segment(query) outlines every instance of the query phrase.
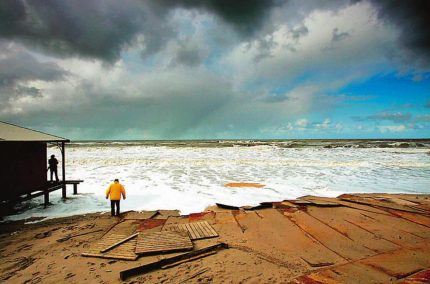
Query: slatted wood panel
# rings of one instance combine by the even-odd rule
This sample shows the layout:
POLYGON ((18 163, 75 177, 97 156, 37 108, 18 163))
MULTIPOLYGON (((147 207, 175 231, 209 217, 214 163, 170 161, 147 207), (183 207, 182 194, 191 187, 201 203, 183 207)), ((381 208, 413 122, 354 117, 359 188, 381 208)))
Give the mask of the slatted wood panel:
POLYGON ((125 242, 110 250, 105 253, 101 253, 100 251, 128 237, 127 235, 115 234, 109 234, 101 239, 96 243, 93 244, 87 251, 82 253, 82 256, 98 257, 103 258, 110 258, 128 260, 136 260, 138 256, 135 254, 136 240, 138 238, 134 238, 125 242))
POLYGON ((193 245, 187 233, 185 232, 163 231, 161 232, 153 232, 146 234, 140 233, 137 239, 135 254, 146 254, 161 253, 178 251, 193 250, 193 245))
POLYGON ((207 221, 200 221, 202 222, 197 222, 182 224, 174 224, 167 226, 164 227, 163 230, 174 231, 187 231, 192 241, 193 240, 202 239, 207 238, 218 237, 218 234, 213 228, 207 221))

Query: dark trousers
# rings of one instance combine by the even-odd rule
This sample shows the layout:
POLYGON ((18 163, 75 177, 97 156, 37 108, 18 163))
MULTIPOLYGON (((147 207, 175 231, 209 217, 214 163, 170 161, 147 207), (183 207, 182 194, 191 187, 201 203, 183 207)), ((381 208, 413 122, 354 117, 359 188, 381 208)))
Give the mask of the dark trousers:
POLYGON ((50 180, 53 181, 53 174, 55 174, 56 181, 58 182, 59 180, 58 175, 57 168, 53 168, 55 169, 50 169, 50 180))
POLYGON ((111 200, 111 216, 119 216, 120 212, 120 200, 111 200), (115 205, 116 207, 116 215, 115 212, 115 205))

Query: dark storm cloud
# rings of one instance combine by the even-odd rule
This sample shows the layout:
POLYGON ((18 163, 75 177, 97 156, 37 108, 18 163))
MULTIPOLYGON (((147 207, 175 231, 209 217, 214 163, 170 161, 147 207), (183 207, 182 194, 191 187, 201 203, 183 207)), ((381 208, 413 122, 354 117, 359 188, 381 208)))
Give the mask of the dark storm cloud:
POLYGON ((15 83, 33 80, 52 81, 60 80, 68 73, 56 64, 51 62, 41 62, 37 60, 29 53, 23 50, 10 50, 17 47, 8 47, 4 44, 0 44, 1 51, 0 52, 0 86, 10 85, 15 83))
POLYGON ((424 67, 430 67, 430 15, 430 1, 426 0, 412 0, 406 1, 384 0, 371 0, 371 2, 378 10, 378 16, 382 19, 394 24, 400 31, 400 43, 407 51, 414 61, 424 67))
POLYGON ((21 47, 0 42, 0 97, 2 102, 0 111, 5 108, 11 98, 30 97, 41 97, 42 93, 40 89, 32 86, 26 86, 26 82, 37 80, 49 82, 63 80, 69 73, 54 63, 50 62, 40 62, 29 53, 23 49, 21 47))
POLYGON ((112 62, 119 58, 122 49, 128 45, 132 45, 138 33, 144 35, 145 55, 158 51, 170 39, 175 36, 175 27, 170 26, 166 17, 171 9, 180 7, 188 9, 199 9, 218 15, 221 19, 230 24, 239 32, 246 35, 252 35, 263 23, 264 17, 273 5, 279 1, 253 0, 240 0, 236 1, 222 0, 205 1, 189 0, 171 1, 167 0, 157 1, 147 1, 129 0, 125 1, 107 0, 95 0, 91 1, 81 0, 66 1, 46 0, 1 0, 0 5, 0 37, 10 39, 23 41, 29 46, 37 46, 46 51, 62 56, 77 56, 100 59, 112 62))
MULTIPOLYGON (((142 30, 143 22, 149 11, 142 9, 146 6, 136 1, 91 1, 81 0, 67 1, 45 0, 5 0, 0 2, 0 36, 4 38, 22 40, 30 46, 36 44, 44 49, 59 55, 77 55, 85 57, 96 58, 112 61, 118 57, 123 46, 131 43, 137 33, 142 30)), ((161 22, 154 26, 148 26, 147 31, 156 34, 164 27, 161 22)), ((158 40, 152 39, 149 48, 156 48, 158 40)))
POLYGON ((279 6, 288 1, 286 0, 237 0, 233 1, 229 0, 207 0, 203 1, 199 0, 160 0, 156 2, 168 7, 175 6, 193 9, 201 9, 213 14, 218 15, 221 19, 230 24, 239 32, 244 35, 247 36, 253 35, 261 26, 263 24, 264 20, 271 8, 275 6, 279 6))

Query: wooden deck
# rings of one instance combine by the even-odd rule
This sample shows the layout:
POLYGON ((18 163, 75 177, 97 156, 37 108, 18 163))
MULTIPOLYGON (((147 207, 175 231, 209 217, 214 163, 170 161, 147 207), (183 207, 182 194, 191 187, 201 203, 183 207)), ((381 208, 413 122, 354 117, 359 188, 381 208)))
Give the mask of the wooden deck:
POLYGON ((78 193, 77 188, 78 184, 85 181, 81 180, 65 180, 67 181, 52 182, 48 182, 43 186, 36 189, 27 194, 19 196, 15 201, 20 202, 32 199, 37 197, 44 196, 44 204, 47 205, 49 204, 49 193, 55 191, 59 189, 62 189, 62 198, 66 198, 67 197, 66 190, 66 186, 69 185, 73 185, 73 194, 75 195, 78 193))

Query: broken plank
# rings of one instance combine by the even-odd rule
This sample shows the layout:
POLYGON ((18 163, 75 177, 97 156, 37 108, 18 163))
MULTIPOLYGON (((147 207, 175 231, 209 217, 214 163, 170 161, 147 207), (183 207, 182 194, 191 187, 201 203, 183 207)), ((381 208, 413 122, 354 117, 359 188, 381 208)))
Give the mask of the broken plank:
POLYGON ((219 208, 233 210, 239 210, 239 207, 238 206, 234 206, 220 203, 216 203, 216 204, 219 208))
POLYGON ((147 264, 133 268, 125 270, 120 272, 120 279, 123 281, 132 276, 152 271, 158 269, 162 268, 162 267, 172 263, 186 259, 212 251, 217 250, 224 249, 228 248, 228 245, 224 243, 220 243, 215 245, 210 246, 197 250, 182 254, 168 258, 162 259, 158 261, 147 264))
POLYGON ((138 233, 136 233, 123 239, 105 248, 99 251, 102 253, 106 252, 123 243, 127 242, 127 241, 136 237, 140 234, 138 233))

